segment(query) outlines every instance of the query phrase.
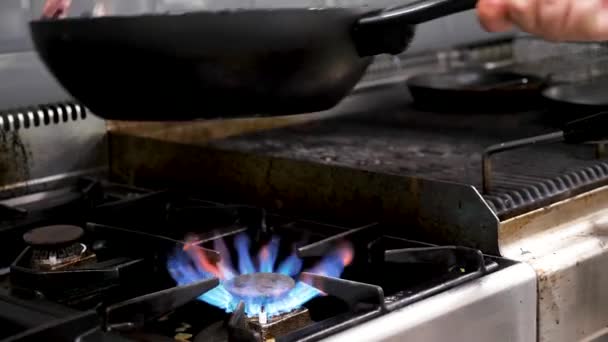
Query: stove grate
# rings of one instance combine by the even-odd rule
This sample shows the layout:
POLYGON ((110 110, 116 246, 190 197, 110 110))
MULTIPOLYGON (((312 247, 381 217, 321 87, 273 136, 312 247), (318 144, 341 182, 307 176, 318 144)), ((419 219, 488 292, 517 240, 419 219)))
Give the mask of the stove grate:
MULTIPOLYGON (((82 313, 44 324, 19 336, 15 341, 26 341, 48 339, 58 340, 56 333, 71 339, 75 334, 84 339, 110 335, 126 340, 161 340, 189 336, 194 339, 215 336, 227 341, 259 341, 269 336, 282 341, 317 340, 482 276, 500 266, 493 258, 483 256, 479 250, 452 246, 438 247, 386 235, 394 228, 375 224, 353 227, 331 225, 274 214, 257 207, 215 203, 176 193, 151 191, 133 197, 127 196, 119 200, 100 202, 82 214, 94 222, 83 225, 82 243, 94 249, 99 259, 85 267, 67 270, 35 270, 28 267, 32 246, 26 247, 11 267, 12 296, 19 296, 17 290, 34 289, 47 301, 82 313), (292 311, 272 316, 246 316, 246 303, 242 302, 230 313, 202 300, 203 295, 219 288, 220 279, 214 277, 176 286, 165 266, 171 250, 182 250, 193 242, 186 237, 193 232, 202 237, 195 242, 211 263, 220 264, 223 253, 214 249, 219 238, 233 243, 236 236, 247 234, 255 245, 261 248, 277 235, 286 243, 277 251, 278 260, 289 255, 297 255, 308 272, 293 275, 294 279, 318 290, 320 294, 292 311), (327 253, 346 241, 352 246, 352 253, 341 257, 346 266, 338 277, 320 273, 314 266, 324 260, 327 253), (401 273, 417 275, 413 277, 395 277, 401 273), (86 329, 73 328, 82 322, 86 329), (199 217, 192 225, 185 223, 199 217)), ((238 251, 228 251, 234 258, 238 251)))

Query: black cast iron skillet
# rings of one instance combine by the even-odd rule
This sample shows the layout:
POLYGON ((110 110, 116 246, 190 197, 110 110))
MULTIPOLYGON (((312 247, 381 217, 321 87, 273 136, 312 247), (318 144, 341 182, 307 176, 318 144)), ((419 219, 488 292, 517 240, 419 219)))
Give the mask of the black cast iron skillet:
POLYGON ((414 104, 421 109, 442 110, 454 112, 475 110, 497 112, 529 109, 541 105, 541 92, 546 85, 546 81, 542 78, 504 70, 489 70, 481 68, 468 68, 439 73, 423 74, 411 77, 406 83, 414 100, 414 104))
POLYGON ((202 11, 183 14, 159 14, 135 16, 38 20, 30 23, 35 48, 54 76, 69 93, 99 116, 107 119, 130 120, 184 120, 200 118, 228 118, 248 116, 267 116, 306 113, 329 109, 341 101, 360 79, 371 61, 371 56, 382 53, 397 54, 406 49, 414 33, 413 25, 473 8, 477 0, 420 0, 410 4, 387 10, 367 12, 360 8, 291 9, 259 9, 210 12, 202 11))

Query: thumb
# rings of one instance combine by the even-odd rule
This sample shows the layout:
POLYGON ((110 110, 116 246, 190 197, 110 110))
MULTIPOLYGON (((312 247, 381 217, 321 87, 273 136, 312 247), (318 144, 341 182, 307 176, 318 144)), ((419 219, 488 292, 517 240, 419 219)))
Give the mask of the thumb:
POLYGON ((504 0, 479 0, 477 4, 477 12, 481 24, 487 31, 494 32, 507 31, 513 26, 509 19, 508 10, 508 3, 504 0))

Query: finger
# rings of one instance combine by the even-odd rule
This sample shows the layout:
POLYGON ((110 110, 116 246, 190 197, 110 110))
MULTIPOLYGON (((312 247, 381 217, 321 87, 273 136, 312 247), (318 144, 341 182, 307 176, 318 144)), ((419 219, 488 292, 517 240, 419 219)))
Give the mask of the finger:
POLYGON ((65 16, 71 4, 71 0, 49 0, 44 4, 43 11, 43 16, 49 18, 53 18, 65 16))
POLYGON ((480 0, 477 4, 477 11, 480 22, 483 28, 491 32, 499 32, 508 30, 512 27, 512 23, 508 19, 507 4, 505 0, 480 0))
POLYGON ((561 41, 567 39, 568 34, 564 32, 568 18, 571 6, 574 1, 566 0, 538 0, 537 6, 536 19, 536 31, 542 33, 544 38, 554 41, 561 41))
POLYGON ((593 6, 589 13, 592 18, 590 21, 590 25, 587 29, 587 39, 593 41, 603 41, 608 40, 608 8, 604 5, 604 1, 600 0, 596 0, 593 4, 593 6))
POLYGON ((62 11, 65 16, 67 16, 72 3, 72 0, 64 0, 62 1, 63 5, 63 11, 62 11))
POLYGON ((56 1, 49 1, 44 4, 43 12, 43 16, 46 17, 54 17, 58 11, 60 7, 59 8, 59 3, 56 1))
POLYGON ((507 7, 508 15, 512 22, 513 22, 523 30, 530 33, 536 33, 537 24, 536 21, 536 10, 537 12, 536 0, 507 0, 508 2, 507 7))
POLYGON ((568 18, 564 27, 564 34, 571 40, 583 40, 587 41, 604 40, 608 39, 608 24, 607 20, 608 12, 602 0, 571 0, 573 3, 568 14, 568 18))

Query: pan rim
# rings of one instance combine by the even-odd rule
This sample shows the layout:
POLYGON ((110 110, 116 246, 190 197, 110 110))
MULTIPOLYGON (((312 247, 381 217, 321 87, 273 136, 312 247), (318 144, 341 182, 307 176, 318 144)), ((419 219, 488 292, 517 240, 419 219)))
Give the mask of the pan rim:
POLYGON ((566 83, 564 84, 558 84, 548 87, 542 91, 541 95, 546 99, 554 102, 559 103, 571 105, 583 106, 596 107, 608 107, 608 97, 602 102, 592 102, 578 99, 578 101, 576 96, 557 96, 556 91, 574 89, 581 86, 585 84, 566 83))
POLYGON ((415 75, 407 79, 405 82, 408 87, 414 87, 420 89, 425 89, 444 92, 456 92, 460 93, 465 92, 470 92, 474 93, 481 92, 488 92, 485 90, 480 90, 473 88, 466 87, 464 84, 456 84, 447 82, 440 86, 427 82, 430 80, 437 79, 444 76, 448 79, 455 79, 458 75, 469 74, 476 76, 487 76, 488 74, 513 76, 514 78, 525 78, 531 81, 529 83, 537 84, 539 87, 545 84, 545 80, 539 77, 533 75, 504 70, 490 70, 479 68, 480 69, 475 68, 473 69, 451 70, 446 72, 432 72, 415 75))
POLYGON ((173 12, 149 12, 138 14, 114 14, 95 17, 69 17, 58 19, 34 19, 29 21, 30 24, 50 24, 66 22, 99 22, 107 20, 126 20, 150 18, 181 18, 191 16, 222 16, 245 15, 254 15, 252 14, 266 15, 270 13, 296 13, 296 14, 321 12, 326 13, 336 13, 357 12, 362 16, 374 10, 366 5, 358 7, 345 7, 341 6, 325 7, 309 7, 293 8, 289 7, 271 8, 237 8, 210 10, 200 10, 173 12))

